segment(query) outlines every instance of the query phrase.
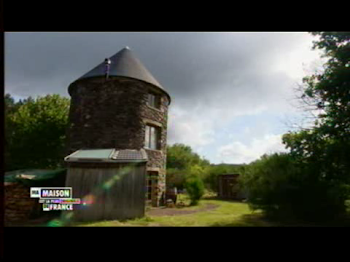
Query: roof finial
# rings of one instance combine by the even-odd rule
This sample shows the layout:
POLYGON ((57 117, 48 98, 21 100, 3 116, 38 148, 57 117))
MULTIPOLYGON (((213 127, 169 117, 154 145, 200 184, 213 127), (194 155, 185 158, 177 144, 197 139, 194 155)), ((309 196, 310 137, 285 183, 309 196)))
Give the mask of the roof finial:
POLYGON ((109 75, 111 60, 108 58, 106 58, 104 62, 105 64, 105 76, 107 80, 109 76, 109 75))

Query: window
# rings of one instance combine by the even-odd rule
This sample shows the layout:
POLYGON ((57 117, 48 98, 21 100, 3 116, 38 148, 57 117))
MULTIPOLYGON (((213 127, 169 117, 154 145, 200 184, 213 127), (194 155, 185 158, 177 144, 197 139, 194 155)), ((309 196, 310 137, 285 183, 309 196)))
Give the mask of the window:
POLYGON ((146 125, 145 134, 145 146, 146 148, 151 149, 158 150, 159 148, 160 128, 154 126, 146 125))
POLYGON ((159 95, 157 95, 153 93, 148 93, 148 105, 155 108, 160 109, 160 99, 159 95))

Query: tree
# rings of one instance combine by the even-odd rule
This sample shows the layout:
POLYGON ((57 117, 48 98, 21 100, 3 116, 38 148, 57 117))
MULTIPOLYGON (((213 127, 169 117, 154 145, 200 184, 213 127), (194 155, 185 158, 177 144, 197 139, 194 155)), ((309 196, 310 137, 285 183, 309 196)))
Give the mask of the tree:
POLYGON ((350 71, 350 33, 342 32, 314 32, 313 35, 320 36, 318 40, 314 42, 313 48, 323 50, 323 57, 328 59, 324 66, 324 71, 320 73, 316 73, 303 79, 304 86, 301 98, 308 104, 321 111, 314 123, 313 128, 296 132, 291 132, 283 136, 283 143, 291 150, 291 154, 298 162, 303 164, 306 169, 306 173, 309 178, 314 181, 315 185, 323 184, 323 192, 327 199, 322 201, 329 203, 328 209, 333 208, 333 213, 344 213, 346 209, 345 204, 345 200, 350 197, 349 189, 350 181, 350 71))
POLYGON ((8 94, 5 98, 5 105, 7 102, 7 111, 5 111, 6 127, 6 133, 5 140, 7 156, 5 159, 5 169, 10 170, 26 168, 54 168, 59 166, 64 156, 65 140, 66 129, 68 125, 68 115, 70 102, 68 98, 64 98, 57 95, 48 95, 44 97, 39 97, 35 99, 29 98, 16 104, 13 103, 13 100, 8 94))
POLYGON ((187 173, 187 169, 168 168, 167 167, 166 179, 166 183, 169 188, 171 188, 175 187, 180 190, 181 190, 185 187, 184 186, 186 179, 187 173))
POLYGON ((331 179, 339 179, 350 183, 350 162, 349 158, 350 152, 350 33, 346 32, 314 32, 313 35, 319 36, 319 40, 314 42, 314 49, 320 49, 324 52, 323 56, 329 59, 326 61, 324 73, 316 73, 303 79, 305 86, 302 98, 307 100, 322 111, 315 122, 314 127, 311 131, 304 131, 298 135, 298 140, 295 132, 285 136, 284 142, 293 152, 298 154, 312 163, 319 162, 317 165, 321 164, 323 173, 331 179))
POLYGON ((206 166, 204 165, 209 165, 209 161, 201 158, 197 153, 193 152, 192 148, 183 144, 175 144, 167 147, 167 167, 170 168, 185 169, 192 165, 198 164, 201 165, 206 166))
POLYGON ((350 197, 350 107, 350 33, 326 32, 315 32, 312 34, 320 38, 314 42, 314 49, 318 48, 324 51, 324 57, 328 59, 324 66, 324 71, 315 73, 303 79, 301 100, 310 108, 319 110, 320 114, 316 117, 312 128, 301 130, 297 132, 290 132, 283 136, 283 142, 291 151, 287 154, 277 154, 265 156, 246 167, 242 180, 243 184, 248 192, 248 202, 254 208, 263 209, 266 213, 280 216, 300 218, 306 220, 329 219, 345 214, 346 210, 345 200, 350 197))
POLYGON ((190 171, 193 166, 197 166, 202 168, 202 172, 200 178, 200 179, 204 179, 206 171, 210 164, 209 161, 199 156, 197 153, 193 152, 192 148, 183 144, 176 144, 167 147, 167 177, 166 175, 167 182, 166 182, 169 187, 173 187, 174 186, 180 189, 184 188, 185 182, 191 171, 190 171))
POLYGON ((4 155, 5 163, 5 167, 10 167, 11 160, 10 147, 10 146, 13 142, 13 134, 14 130, 13 123, 12 118, 13 120, 13 114, 17 111, 19 106, 15 101, 13 97, 12 98, 10 94, 5 94, 4 101, 4 124, 5 128, 4 132, 5 136, 5 141, 4 146, 5 150, 4 155))

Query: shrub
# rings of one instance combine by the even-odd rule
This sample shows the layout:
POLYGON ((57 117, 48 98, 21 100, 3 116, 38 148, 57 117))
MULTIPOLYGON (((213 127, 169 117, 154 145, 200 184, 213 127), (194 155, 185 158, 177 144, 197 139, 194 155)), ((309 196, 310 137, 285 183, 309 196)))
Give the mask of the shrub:
POLYGON ((196 205, 204 193, 204 184, 202 180, 200 174, 201 176, 202 169, 198 166, 193 166, 195 167, 191 167, 189 171, 189 175, 185 183, 185 187, 188 193, 191 200, 191 205, 196 205))
POLYGON ((343 184, 335 182, 331 183, 322 179, 322 175, 316 172, 312 169, 295 161, 293 157, 289 154, 275 154, 268 156, 264 156, 260 159, 250 164, 246 169, 241 179, 243 185, 248 194, 248 202, 253 209, 262 209, 268 215, 287 218, 295 218, 314 221, 316 220, 327 219, 336 214, 340 214, 344 206, 340 200, 348 190, 343 184))

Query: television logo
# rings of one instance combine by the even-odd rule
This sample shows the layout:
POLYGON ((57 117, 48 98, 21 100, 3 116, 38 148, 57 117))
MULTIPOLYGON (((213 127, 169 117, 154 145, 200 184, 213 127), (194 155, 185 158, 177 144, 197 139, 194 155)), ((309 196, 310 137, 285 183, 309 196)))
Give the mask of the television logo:
POLYGON ((30 190, 30 197, 33 198, 40 198, 40 194, 41 190, 40 188, 31 187, 30 190))
POLYGON ((30 190, 30 197, 32 198, 49 199, 56 198, 71 199, 72 197, 72 188, 70 187, 45 187, 39 188, 35 187, 31 187, 30 190))

